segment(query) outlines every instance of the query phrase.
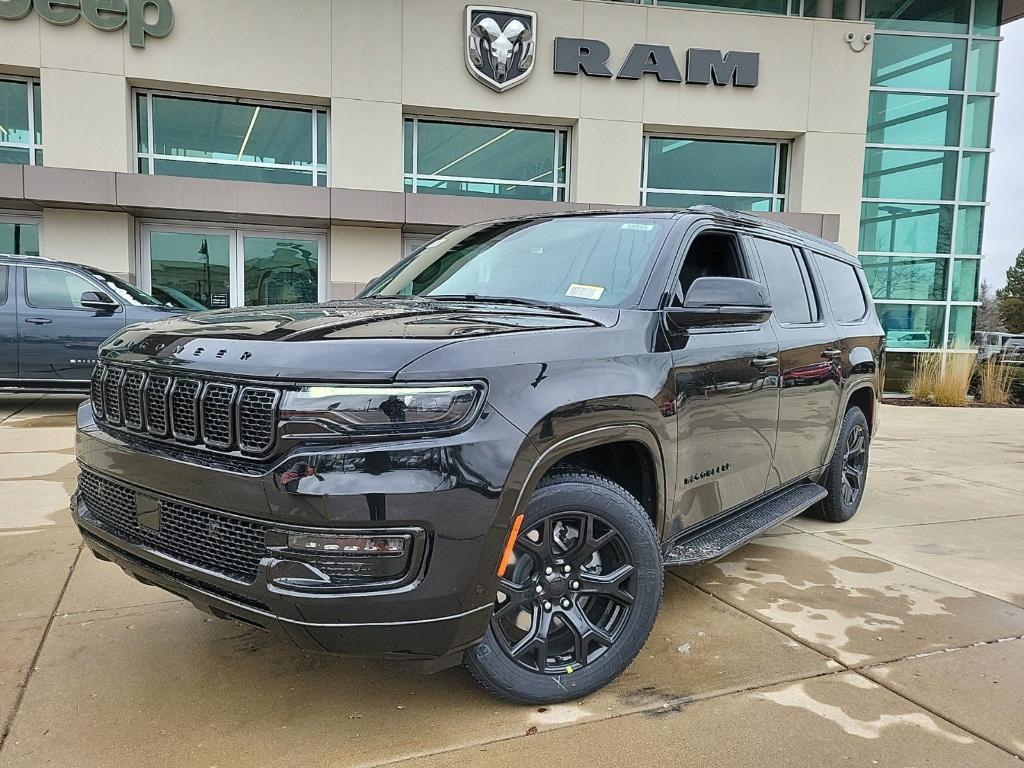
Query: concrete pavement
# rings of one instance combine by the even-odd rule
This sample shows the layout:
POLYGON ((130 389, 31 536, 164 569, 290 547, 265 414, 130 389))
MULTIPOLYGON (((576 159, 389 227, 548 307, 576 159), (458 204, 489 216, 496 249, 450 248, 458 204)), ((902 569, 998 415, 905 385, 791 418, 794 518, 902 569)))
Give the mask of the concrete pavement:
POLYGON ((801 517, 711 567, 669 573, 659 621, 639 658, 614 685, 580 702, 550 707, 517 707, 488 698, 458 668, 428 678, 407 674, 388 664, 307 654, 250 628, 209 618, 167 593, 138 584, 84 552, 66 511, 74 481, 72 400, 20 397, 0 401, 0 767, 40 766, 425 765, 544 765, 699 764, 711 766, 931 765, 1019 766, 1024 753, 1024 503, 1024 410, 884 408, 882 433, 874 443, 868 494, 856 519, 836 526, 801 517))

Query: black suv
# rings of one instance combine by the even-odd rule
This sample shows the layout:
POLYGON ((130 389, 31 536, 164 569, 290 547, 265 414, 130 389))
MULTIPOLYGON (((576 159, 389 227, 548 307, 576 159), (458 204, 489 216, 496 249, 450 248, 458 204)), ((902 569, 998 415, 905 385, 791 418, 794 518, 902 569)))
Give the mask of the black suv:
POLYGON ((219 616, 284 634, 305 648, 387 657, 435 669, 462 662, 486 689, 518 702, 555 702, 586 695, 615 678, 639 652, 656 618, 666 567, 707 563, 805 510, 836 522, 854 515, 864 492, 870 438, 877 421, 884 339, 858 262, 833 244, 753 216, 698 207, 676 212, 605 212, 527 217, 472 225, 439 237, 377 279, 355 301, 217 311, 129 327, 103 345, 89 402, 79 410, 77 444, 82 479, 72 506, 75 519, 94 554, 219 616))

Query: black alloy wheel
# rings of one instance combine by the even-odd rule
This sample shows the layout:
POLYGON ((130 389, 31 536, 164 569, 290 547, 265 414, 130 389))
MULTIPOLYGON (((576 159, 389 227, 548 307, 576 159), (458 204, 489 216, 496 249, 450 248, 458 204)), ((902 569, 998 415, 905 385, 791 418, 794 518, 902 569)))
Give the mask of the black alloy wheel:
POLYGON ((494 610, 484 641, 465 655, 466 667, 486 690, 513 701, 524 703, 552 703, 580 697, 609 683, 632 661, 649 634, 660 600, 664 573, 657 537, 647 512, 629 493, 605 477, 576 469, 546 477, 532 497, 525 520, 514 543, 510 563, 498 583, 494 610))
POLYGON ((828 492, 828 497, 810 511, 813 515, 830 522, 844 522, 852 518, 858 510, 865 492, 869 462, 870 434, 867 418, 859 407, 853 406, 847 410, 842 423, 838 440, 822 483, 828 492))

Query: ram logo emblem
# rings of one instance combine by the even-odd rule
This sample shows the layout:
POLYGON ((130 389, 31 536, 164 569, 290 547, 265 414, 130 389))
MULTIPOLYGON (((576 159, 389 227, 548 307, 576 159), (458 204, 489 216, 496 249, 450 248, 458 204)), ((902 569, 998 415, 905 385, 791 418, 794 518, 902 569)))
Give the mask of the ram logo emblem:
POLYGON ((533 70, 535 62, 537 23, 537 14, 530 11, 484 6, 468 6, 466 10, 466 66, 472 76, 497 92, 502 92, 522 83, 529 77, 533 70))

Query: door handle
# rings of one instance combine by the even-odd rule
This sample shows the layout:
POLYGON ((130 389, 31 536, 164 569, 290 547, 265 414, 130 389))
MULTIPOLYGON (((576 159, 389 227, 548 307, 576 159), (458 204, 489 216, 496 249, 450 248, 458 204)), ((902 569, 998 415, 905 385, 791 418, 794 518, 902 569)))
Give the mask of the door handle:
POLYGON ((825 348, 821 354, 823 358, 832 359, 839 358, 842 354, 842 350, 835 348, 825 348))
POLYGON ((45 325, 52 324, 52 320, 47 318, 26 318, 24 322, 35 325, 45 325))
POLYGON ((774 356, 765 356, 763 357, 755 357, 750 360, 750 365, 759 368, 767 368, 778 364, 778 357, 774 356))

